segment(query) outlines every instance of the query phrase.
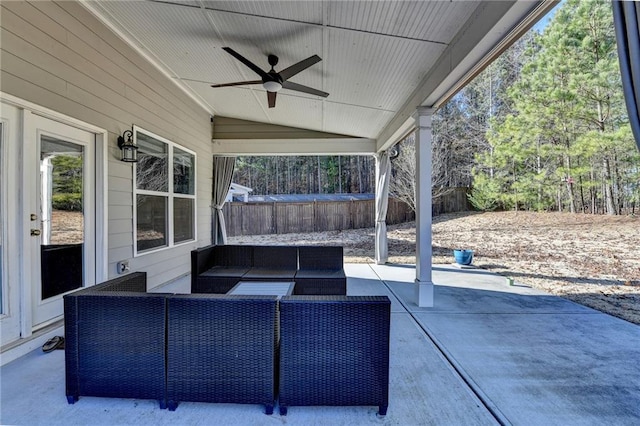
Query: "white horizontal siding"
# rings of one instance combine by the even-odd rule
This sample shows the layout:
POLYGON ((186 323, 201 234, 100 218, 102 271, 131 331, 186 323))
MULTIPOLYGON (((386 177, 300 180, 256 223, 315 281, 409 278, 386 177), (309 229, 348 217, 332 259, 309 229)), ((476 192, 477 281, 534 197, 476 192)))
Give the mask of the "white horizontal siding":
POLYGON ((130 261, 131 269, 150 273, 149 287, 153 287, 178 278, 190 271, 190 250, 210 243, 212 153, 210 115, 167 78, 76 2, 3 2, 1 6, 1 71, 0 90, 7 93, 104 129, 108 131, 107 167, 108 173, 107 211, 108 235, 108 276, 116 276, 116 262, 126 259, 130 261), (132 186, 132 167, 119 161, 120 151, 116 145, 117 136, 135 124, 196 152, 197 158, 197 241, 174 248, 132 258, 134 236, 132 186))
POLYGON ((110 203, 108 209, 108 217, 115 220, 120 219, 127 219, 132 217, 132 206, 115 206, 110 203))
MULTIPOLYGON (((109 163, 109 171, 113 176, 109 183, 109 192, 115 191, 122 192, 126 192, 131 193, 132 183, 132 176, 122 177, 125 173, 120 173, 115 166, 122 163, 114 161, 109 163)), ((119 153, 119 149, 115 148, 117 149, 119 153)))
MULTIPOLYGON (((132 209, 130 207, 129 213, 126 217, 114 218, 109 217, 110 233, 110 239, 112 235, 113 236, 123 235, 127 236, 131 240, 126 244, 132 247, 133 243, 133 232, 135 227, 132 220, 131 213, 132 209), (115 227, 111 227, 112 224, 115 227)), ((112 247, 118 248, 122 247, 122 244, 116 244, 115 241, 109 246, 112 247)), ((122 241, 121 237, 117 239, 122 241)))
MULTIPOLYGON (((111 233, 109 237, 110 243, 112 249, 125 249, 130 250, 132 246, 133 242, 133 238, 132 233, 133 227, 130 225, 126 228, 128 232, 115 233, 111 233)), ((128 223, 131 224, 131 221, 128 223)))

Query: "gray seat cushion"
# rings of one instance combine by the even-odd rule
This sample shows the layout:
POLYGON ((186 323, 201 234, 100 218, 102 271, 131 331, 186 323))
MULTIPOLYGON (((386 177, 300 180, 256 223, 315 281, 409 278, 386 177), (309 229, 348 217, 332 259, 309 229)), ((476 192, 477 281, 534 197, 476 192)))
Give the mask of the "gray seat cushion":
POLYGON ((200 276, 207 277, 235 277, 240 278, 251 269, 247 267, 226 267, 216 266, 200 274, 200 276))
POLYGON ((300 278, 301 279, 309 278, 316 279, 322 278, 323 279, 334 279, 345 278, 344 270, 340 269, 341 270, 300 270, 295 274, 296 279, 300 278))
POLYGON ((293 281, 296 274, 296 269, 280 269, 258 268, 251 268, 244 276, 243 274, 242 280, 253 280, 257 281, 262 280, 268 281, 271 280, 289 280, 293 281))

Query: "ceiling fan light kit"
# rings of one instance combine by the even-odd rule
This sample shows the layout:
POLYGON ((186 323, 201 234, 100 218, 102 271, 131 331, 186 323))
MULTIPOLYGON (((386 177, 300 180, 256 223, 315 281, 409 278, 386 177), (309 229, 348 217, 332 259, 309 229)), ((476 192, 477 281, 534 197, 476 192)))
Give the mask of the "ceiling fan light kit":
POLYGON ((296 75, 302 71, 321 61, 320 57, 316 55, 310 57, 286 68, 278 73, 274 69, 278 62, 278 57, 274 55, 268 55, 268 61, 271 67, 270 71, 266 72, 231 48, 229 47, 222 47, 225 51, 233 56, 261 77, 262 80, 258 80, 239 82, 212 85, 213 88, 247 85, 262 84, 263 88, 267 91, 268 106, 271 108, 275 107, 276 99, 276 93, 283 88, 309 94, 324 97, 328 97, 328 93, 309 87, 303 85, 288 81, 288 79, 296 75))
POLYGON ((282 89, 282 84, 276 81, 267 81, 263 83, 263 85, 264 89, 270 92, 276 92, 282 89))

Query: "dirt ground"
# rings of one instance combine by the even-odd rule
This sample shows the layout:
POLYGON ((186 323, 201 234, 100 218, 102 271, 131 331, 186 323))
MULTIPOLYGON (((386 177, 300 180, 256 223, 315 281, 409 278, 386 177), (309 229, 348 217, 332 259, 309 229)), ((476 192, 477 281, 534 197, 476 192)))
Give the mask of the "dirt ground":
MULTIPOLYGON (((538 288, 640 325, 640 216, 609 216, 560 213, 492 212, 478 213, 448 214, 435 217, 433 227, 433 264, 448 264, 453 262, 452 250, 456 248, 474 249, 474 265, 512 278, 519 283, 538 288)), ((364 263, 374 261, 374 228, 301 234, 267 235, 229 238, 229 243, 290 244, 332 244, 345 246, 345 263, 364 263)), ((388 226, 389 262, 415 264, 415 223, 388 226)), ((53 243, 69 243, 82 241, 82 213, 53 211, 53 243)))
POLYGON ((83 216, 82 212, 73 212, 57 210, 53 210, 51 217, 51 244, 74 244, 83 242, 83 216))
MULTIPOLYGON (((607 216, 561 213, 492 212, 479 213, 449 214, 435 217, 433 227, 433 264, 448 264, 453 262, 452 249, 474 249, 474 265, 512 278, 519 283, 538 288, 640 325, 640 216, 607 216)), ((374 261, 374 229, 364 229, 301 234, 270 235, 229 238, 229 243, 293 244, 335 244, 345 246, 345 262, 360 263, 374 261)), ((388 227, 389 263, 415 263, 415 222, 388 227)))

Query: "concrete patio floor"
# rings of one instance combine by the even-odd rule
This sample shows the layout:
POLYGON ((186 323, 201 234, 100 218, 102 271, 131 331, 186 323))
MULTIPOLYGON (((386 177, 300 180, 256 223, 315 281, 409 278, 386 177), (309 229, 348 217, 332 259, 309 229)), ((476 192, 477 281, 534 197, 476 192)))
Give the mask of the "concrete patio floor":
POLYGON ((38 349, 0 368, 0 424, 33 425, 177 425, 267 425, 278 424, 301 425, 486 425, 497 424, 534 425, 640 425, 640 327, 560 298, 520 285, 509 286, 502 277, 477 269, 459 269, 449 266, 434 267, 435 308, 419 308, 413 301, 414 266, 409 265, 345 264, 348 277, 348 295, 388 295, 392 302, 389 412, 384 418, 376 415, 377 407, 289 407, 288 416, 264 415, 260 406, 182 402, 175 412, 159 409, 155 401, 83 397, 74 405, 67 405, 64 390, 64 351, 44 354, 38 349))

